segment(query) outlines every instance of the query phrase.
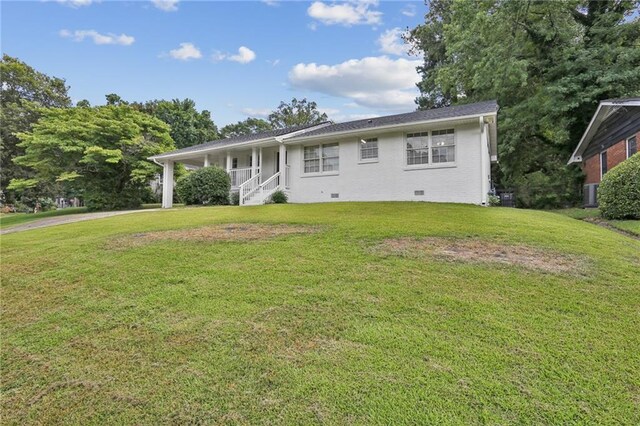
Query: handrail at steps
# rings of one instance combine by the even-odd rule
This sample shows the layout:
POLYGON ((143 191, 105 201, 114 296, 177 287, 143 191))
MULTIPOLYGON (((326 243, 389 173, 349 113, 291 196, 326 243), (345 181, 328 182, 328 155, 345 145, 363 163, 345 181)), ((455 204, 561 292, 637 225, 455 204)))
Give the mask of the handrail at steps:
POLYGON ((260 181, 261 173, 255 173, 257 174, 244 182, 239 186, 239 204, 244 205, 251 197, 256 191, 260 189, 260 181))

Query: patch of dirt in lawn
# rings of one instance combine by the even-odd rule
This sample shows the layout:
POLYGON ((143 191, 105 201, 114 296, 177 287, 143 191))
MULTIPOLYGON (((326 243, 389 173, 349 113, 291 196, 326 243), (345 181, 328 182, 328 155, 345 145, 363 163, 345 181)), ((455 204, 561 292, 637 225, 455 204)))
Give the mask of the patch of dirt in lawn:
POLYGON ((453 261, 486 262, 521 266, 532 269, 556 273, 579 272, 582 261, 576 257, 525 245, 510 245, 482 240, 470 239, 430 238, 418 239, 406 238, 386 239, 374 248, 375 253, 413 258, 430 257, 438 257, 453 261))
POLYGON ((218 242, 222 241, 231 242, 244 242, 276 238, 280 236, 315 233, 319 231, 317 227, 297 225, 269 224, 222 224, 198 228, 140 233, 117 237, 107 243, 107 249, 123 249, 145 245, 157 241, 218 242))

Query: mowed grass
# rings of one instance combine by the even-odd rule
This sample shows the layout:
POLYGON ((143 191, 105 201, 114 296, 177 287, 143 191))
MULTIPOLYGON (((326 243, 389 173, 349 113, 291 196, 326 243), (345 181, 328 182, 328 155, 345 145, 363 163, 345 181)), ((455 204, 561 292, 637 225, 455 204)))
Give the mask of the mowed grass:
POLYGON ((446 204, 406 203, 336 203, 313 205, 280 205, 183 209, 134 214, 2 236, 2 408, 4 424, 481 424, 639 424, 640 416, 640 242, 598 226, 552 213, 446 204), (387 255, 371 249, 388 238, 442 237, 478 240, 509 245, 522 245, 574 258, 579 266, 574 272, 543 272, 516 265, 451 261, 443 258, 387 255), (217 242, 161 240, 118 246, 118 242, 145 232, 202 227, 221 223, 290 224, 310 226, 317 231, 262 240, 217 242))

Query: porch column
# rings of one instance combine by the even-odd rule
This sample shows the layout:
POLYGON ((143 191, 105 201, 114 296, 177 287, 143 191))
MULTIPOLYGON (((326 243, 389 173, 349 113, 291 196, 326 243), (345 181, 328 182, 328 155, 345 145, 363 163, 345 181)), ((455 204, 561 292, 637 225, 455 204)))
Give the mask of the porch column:
POLYGON ((228 173, 229 173, 232 168, 232 159, 231 154, 232 153, 228 152, 226 154, 226 169, 228 173))
POLYGON ((260 184, 264 178, 265 174, 264 173, 263 152, 263 148, 261 146, 259 149, 259 164, 261 171, 260 184))
POLYGON ((257 167, 257 148, 255 147, 252 148, 251 160, 252 168, 251 175, 252 177, 256 175, 257 167))
POLYGON ((162 208, 171 208, 173 204, 173 198, 174 176, 174 163, 171 161, 166 161, 163 165, 163 177, 162 208))
POLYGON ((279 186, 284 189, 286 180, 285 181, 286 167, 286 147, 282 142, 279 147, 279 169, 280 173, 279 182, 279 186))
POLYGON ((210 161, 209 154, 205 154, 204 161, 204 167, 209 167, 210 165, 210 161))

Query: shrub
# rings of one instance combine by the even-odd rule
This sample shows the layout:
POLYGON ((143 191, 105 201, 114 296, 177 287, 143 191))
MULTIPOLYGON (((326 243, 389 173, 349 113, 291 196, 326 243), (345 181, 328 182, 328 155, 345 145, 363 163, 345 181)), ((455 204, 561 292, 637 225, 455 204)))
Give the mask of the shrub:
POLYGON ((275 204, 284 204, 288 202, 288 198, 286 194, 281 190, 276 190, 271 196, 271 202, 275 204))
POLYGON ((606 173, 603 177, 601 183, 598 188, 598 202, 602 216, 608 219, 640 219, 640 153, 636 153, 628 159, 624 161, 606 173))
POLYGON ((229 194, 231 186, 229 175, 222 168, 215 166, 210 166, 199 169, 179 178, 176 187, 176 191, 181 201, 188 205, 224 205, 229 204, 229 194))
POLYGON ((493 194, 489 194, 488 197, 487 202, 488 200, 488 205, 494 207, 501 206, 501 200, 499 196, 493 194))
POLYGON ((230 203, 233 205, 239 205, 240 203, 240 193, 238 192, 232 192, 230 198, 230 203))

